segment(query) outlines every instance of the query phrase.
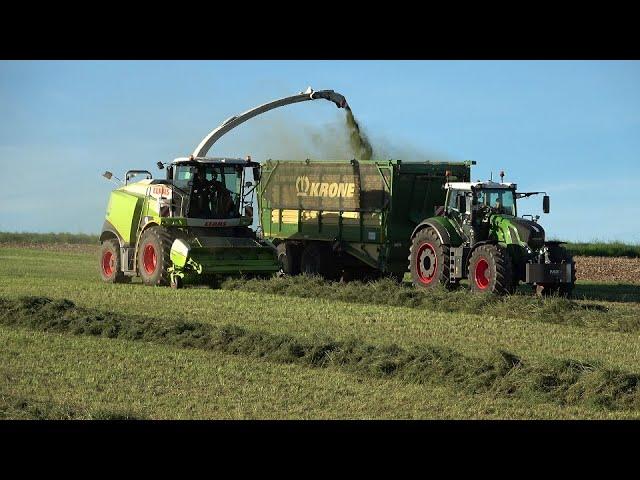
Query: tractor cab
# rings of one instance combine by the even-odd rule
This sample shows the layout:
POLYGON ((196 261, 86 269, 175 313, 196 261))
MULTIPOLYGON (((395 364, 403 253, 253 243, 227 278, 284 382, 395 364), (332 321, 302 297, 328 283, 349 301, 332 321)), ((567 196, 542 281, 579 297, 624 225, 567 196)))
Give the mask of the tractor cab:
MULTIPOLYGON (((255 188, 255 184, 259 179, 259 163, 250 160, 221 158, 198 158, 190 157, 176 159, 167 166, 167 172, 166 181, 161 182, 172 186, 167 212, 168 216, 204 219, 231 219, 243 217, 253 217, 252 200, 248 198, 255 188), (253 181, 248 181, 248 169, 252 170, 253 181)), ((159 161, 158 166, 164 166, 159 161)))
POLYGON ((517 207, 516 200, 519 196, 516 192, 517 185, 513 183, 499 183, 491 181, 483 182, 450 182, 445 185, 447 192, 446 197, 445 214, 452 222, 463 238, 467 238, 470 246, 479 241, 486 240, 491 236, 490 228, 490 222, 492 215, 498 215, 510 217, 517 217, 517 207))

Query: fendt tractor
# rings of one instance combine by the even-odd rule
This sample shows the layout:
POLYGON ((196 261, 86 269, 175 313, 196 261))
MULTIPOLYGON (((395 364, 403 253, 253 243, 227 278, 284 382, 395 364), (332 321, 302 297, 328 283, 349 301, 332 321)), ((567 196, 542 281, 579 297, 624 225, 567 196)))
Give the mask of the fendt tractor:
POLYGON ((438 214, 421 222, 412 233, 409 259, 412 278, 414 285, 428 289, 440 284, 448 288, 454 288, 459 285, 460 280, 468 278, 471 290, 475 292, 491 292, 499 294, 513 293, 520 282, 534 286, 539 295, 556 294, 569 297, 575 284, 576 272, 572 256, 561 246, 562 242, 546 240, 544 230, 538 222, 539 216, 532 216, 530 220, 517 216, 517 199, 543 193, 543 213, 549 213, 549 196, 544 192, 517 192, 517 184, 502 182, 505 173, 501 172, 501 181, 470 182, 449 178, 445 186, 446 198, 444 206, 439 209, 438 214))
MULTIPOLYGON (((260 164, 249 159, 211 158, 206 155, 215 142, 224 134, 252 117, 281 106, 316 99, 327 99, 341 109, 347 106, 345 98, 332 90, 314 91, 310 87, 305 92, 270 102, 228 119, 204 138, 190 157, 176 159, 168 165, 158 161, 158 169, 166 168, 166 179, 153 179, 151 173, 145 170, 131 170, 126 172, 124 184, 111 193, 101 236, 100 272, 103 280, 112 283, 124 283, 139 275, 146 285, 170 285, 179 289, 184 283, 214 283, 220 276, 237 275, 272 275, 280 269, 274 245, 258 238, 250 227, 253 221, 253 192, 260 179, 260 164), (143 174, 145 179, 135 182, 129 180, 143 174), (247 179, 249 171, 254 182, 247 179)), ((103 174, 108 179, 115 177, 110 171, 103 174)))

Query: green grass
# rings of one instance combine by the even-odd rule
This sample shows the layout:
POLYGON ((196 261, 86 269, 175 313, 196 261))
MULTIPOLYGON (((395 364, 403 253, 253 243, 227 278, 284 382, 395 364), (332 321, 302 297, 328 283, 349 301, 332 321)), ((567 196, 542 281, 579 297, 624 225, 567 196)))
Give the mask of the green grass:
POLYGON ((633 388, 633 379, 640 371, 639 333, 632 320, 640 317, 640 308, 632 286, 624 286, 618 299, 614 284, 601 296, 597 284, 578 286, 579 300, 570 303, 556 298, 543 302, 523 295, 507 299, 481 299, 459 292, 429 299, 414 295, 413 290, 384 283, 336 285, 300 278, 298 283, 226 281, 222 289, 190 288, 178 291, 133 285, 104 285, 98 279, 96 255, 74 252, 56 252, 0 247, 0 296, 11 303, 26 295, 72 300, 81 311, 110 313, 124 320, 138 318, 152 326, 188 324, 212 336, 230 326, 244 333, 241 343, 259 336, 270 345, 283 335, 298 345, 314 345, 319 339, 342 346, 354 341, 366 350, 385 353, 397 367, 356 368, 352 360, 341 363, 329 363, 322 368, 301 360, 288 363, 285 359, 243 351, 235 355, 223 349, 208 349, 151 339, 144 341, 76 336, 74 329, 43 333, 43 325, 0 325, 0 333, 10 347, 2 351, 3 376, 0 385, 0 409, 7 417, 40 416, 84 418, 103 417, 170 418, 638 418, 638 409, 619 394, 633 388), (503 379, 478 388, 463 379, 476 368, 490 370, 501 350, 517 357, 523 368, 508 375, 513 384, 503 379), (409 375, 416 363, 406 355, 427 349, 441 362, 454 359, 449 369, 453 374, 428 373, 425 364, 409 375), (171 361, 155 361, 176 356, 190 359, 191 368, 205 376, 178 381, 171 361), (537 388, 542 377, 554 379, 570 396, 549 394, 537 388), (224 395, 214 397, 206 387, 220 377, 228 378, 224 395), (166 388, 155 396, 139 386, 160 377, 166 388), (109 377, 114 384, 96 392, 87 378, 109 377), (96 350, 95 373, 88 356, 73 354, 77 349, 96 350), (37 374, 39 362, 60 370, 60 375, 37 374), (23 349, 16 346, 22 337, 36 338, 23 349), (101 365, 111 350, 126 352, 101 365), (206 399, 205 404, 195 407, 191 399, 206 399), (247 381, 248 368, 260 375, 247 381), (240 392, 251 389, 240 404, 240 392), (295 396, 288 388, 295 384, 298 389, 295 396), (10 361, 13 354, 24 360, 10 361), (42 346, 55 341, 56 347, 42 346))
MULTIPOLYGON (((21 232, 0 232, 0 243, 56 244, 60 243, 90 245, 99 245, 98 235, 65 233, 43 233, 21 232)), ((630 244, 619 241, 606 242, 595 240, 591 242, 569 242, 564 245, 573 255, 578 256, 630 257, 635 258, 640 257, 640 244, 630 244)))
POLYGON ((627 257, 636 258, 640 257, 640 244, 629 244, 618 241, 608 242, 595 241, 591 242, 584 242, 578 243, 568 242, 565 246, 573 256, 593 256, 616 257, 627 257))
POLYGON ((19 232, 0 232, 0 243, 17 243, 40 244, 58 244, 62 243, 71 244, 80 244, 85 245, 90 244, 99 245, 99 235, 66 233, 41 233, 19 232))

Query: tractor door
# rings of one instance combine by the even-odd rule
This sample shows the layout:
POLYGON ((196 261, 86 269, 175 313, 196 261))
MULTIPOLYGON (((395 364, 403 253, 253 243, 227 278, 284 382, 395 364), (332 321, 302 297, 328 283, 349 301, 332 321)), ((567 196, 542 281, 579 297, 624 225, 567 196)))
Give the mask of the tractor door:
POLYGON ((471 222, 471 192, 460 190, 455 190, 451 189, 447 198, 447 213, 452 222, 462 237, 471 242, 474 237, 471 222))

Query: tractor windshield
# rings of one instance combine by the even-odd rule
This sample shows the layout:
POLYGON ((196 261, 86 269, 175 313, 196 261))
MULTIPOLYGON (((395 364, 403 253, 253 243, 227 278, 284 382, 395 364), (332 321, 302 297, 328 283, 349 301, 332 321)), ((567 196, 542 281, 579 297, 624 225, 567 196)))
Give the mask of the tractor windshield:
POLYGON ((477 191, 476 196, 478 205, 483 205, 488 206, 499 213, 503 214, 516 216, 516 205, 514 191, 510 189, 483 189, 477 191))

